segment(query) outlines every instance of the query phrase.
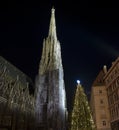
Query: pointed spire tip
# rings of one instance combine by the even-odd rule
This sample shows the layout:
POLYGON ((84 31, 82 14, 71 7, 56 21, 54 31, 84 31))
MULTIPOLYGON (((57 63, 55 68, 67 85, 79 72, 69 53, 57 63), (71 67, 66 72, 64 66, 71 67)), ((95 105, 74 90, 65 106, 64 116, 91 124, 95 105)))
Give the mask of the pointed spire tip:
POLYGON ((51 12, 54 13, 55 11, 54 7, 53 5, 51 12))
POLYGON ((49 34, 48 35, 55 38, 56 39, 57 39, 56 32, 55 18, 55 11, 54 7, 52 7, 51 12, 51 17, 50 21, 49 34))

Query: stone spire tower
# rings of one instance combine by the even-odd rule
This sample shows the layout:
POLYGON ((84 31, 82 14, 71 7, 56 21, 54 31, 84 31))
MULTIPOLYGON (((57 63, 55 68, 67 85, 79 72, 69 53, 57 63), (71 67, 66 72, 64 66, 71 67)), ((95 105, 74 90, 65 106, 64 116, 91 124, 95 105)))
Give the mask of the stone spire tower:
POLYGON ((62 63, 61 54, 60 43, 57 39, 56 31, 55 16, 55 10, 56 9, 52 8, 51 13, 51 17, 49 31, 48 37, 43 41, 43 46, 42 55, 39 68, 39 73, 36 80, 36 89, 35 93, 36 97, 36 114, 38 123, 40 128, 50 130, 65 130, 66 128, 66 117, 67 113, 66 104, 66 98, 64 82, 63 76, 64 78, 62 63))

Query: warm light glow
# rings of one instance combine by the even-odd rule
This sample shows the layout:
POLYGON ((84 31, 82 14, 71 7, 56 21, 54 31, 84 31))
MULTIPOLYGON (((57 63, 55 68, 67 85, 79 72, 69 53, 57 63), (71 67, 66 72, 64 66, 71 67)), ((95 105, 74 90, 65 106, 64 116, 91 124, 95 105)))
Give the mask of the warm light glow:
POLYGON ((77 80, 77 83, 80 84, 80 80, 77 80))

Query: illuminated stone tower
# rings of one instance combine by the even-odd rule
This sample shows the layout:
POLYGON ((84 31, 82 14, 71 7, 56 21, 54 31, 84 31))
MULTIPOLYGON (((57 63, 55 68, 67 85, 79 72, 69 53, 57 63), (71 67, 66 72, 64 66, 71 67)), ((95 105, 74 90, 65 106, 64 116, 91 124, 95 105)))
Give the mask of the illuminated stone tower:
POLYGON ((36 97, 36 111, 37 119, 40 129, 55 130, 65 130, 66 128, 66 117, 67 113, 66 104, 66 98, 64 82, 63 76, 64 77, 63 71, 61 54, 60 43, 57 38, 55 20, 55 10, 56 9, 52 8, 51 13, 51 17, 49 31, 48 37, 45 40, 44 38, 43 46, 42 55, 39 68, 39 73, 36 80, 36 89, 35 93, 36 97))

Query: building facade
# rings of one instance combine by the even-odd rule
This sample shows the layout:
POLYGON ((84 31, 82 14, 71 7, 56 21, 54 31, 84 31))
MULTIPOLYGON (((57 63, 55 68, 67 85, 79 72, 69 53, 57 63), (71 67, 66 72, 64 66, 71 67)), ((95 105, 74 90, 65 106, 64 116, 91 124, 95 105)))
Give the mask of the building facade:
POLYGON ((14 66, 4 59, 5 58, 0 57, 0 130, 34 130, 35 122, 35 120, 34 115, 35 117, 34 108, 34 98, 32 94, 30 94, 30 88, 33 88, 33 84, 31 80, 23 73, 14 66))
POLYGON ((119 57, 118 57, 115 62, 112 63, 112 65, 106 74, 104 78, 106 86, 107 93, 109 104, 109 108, 111 120, 111 126, 112 130, 119 130, 119 57))
POLYGON ((36 79, 36 89, 35 93, 36 99, 36 105, 35 109, 37 120, 37 124, 39 125, 37 129, 52 130, 66 130, 66 122, 67 114, 66 101, 66 97, 65 90, 63 69, 62 65, 61 50, 60 43, 57 38, 55 20, 55 11, 53 8, 51 11, 51 17, 49 31, 48 37, 45 40, 44 38, 43 46, 42 55, 39 67, 39 71, 38 75, 36 79))
POLYGON ((106 66, 104 66, 103 71, 102 69, 96 78, 92 86, 91 91, 90 107, 91 107, 93 118, 96 126, 96 130, 111 130, 110 125, 110 116, 108 106, 108 102, 107 93, 104 81, 104 77, 107 72, 106 66))

